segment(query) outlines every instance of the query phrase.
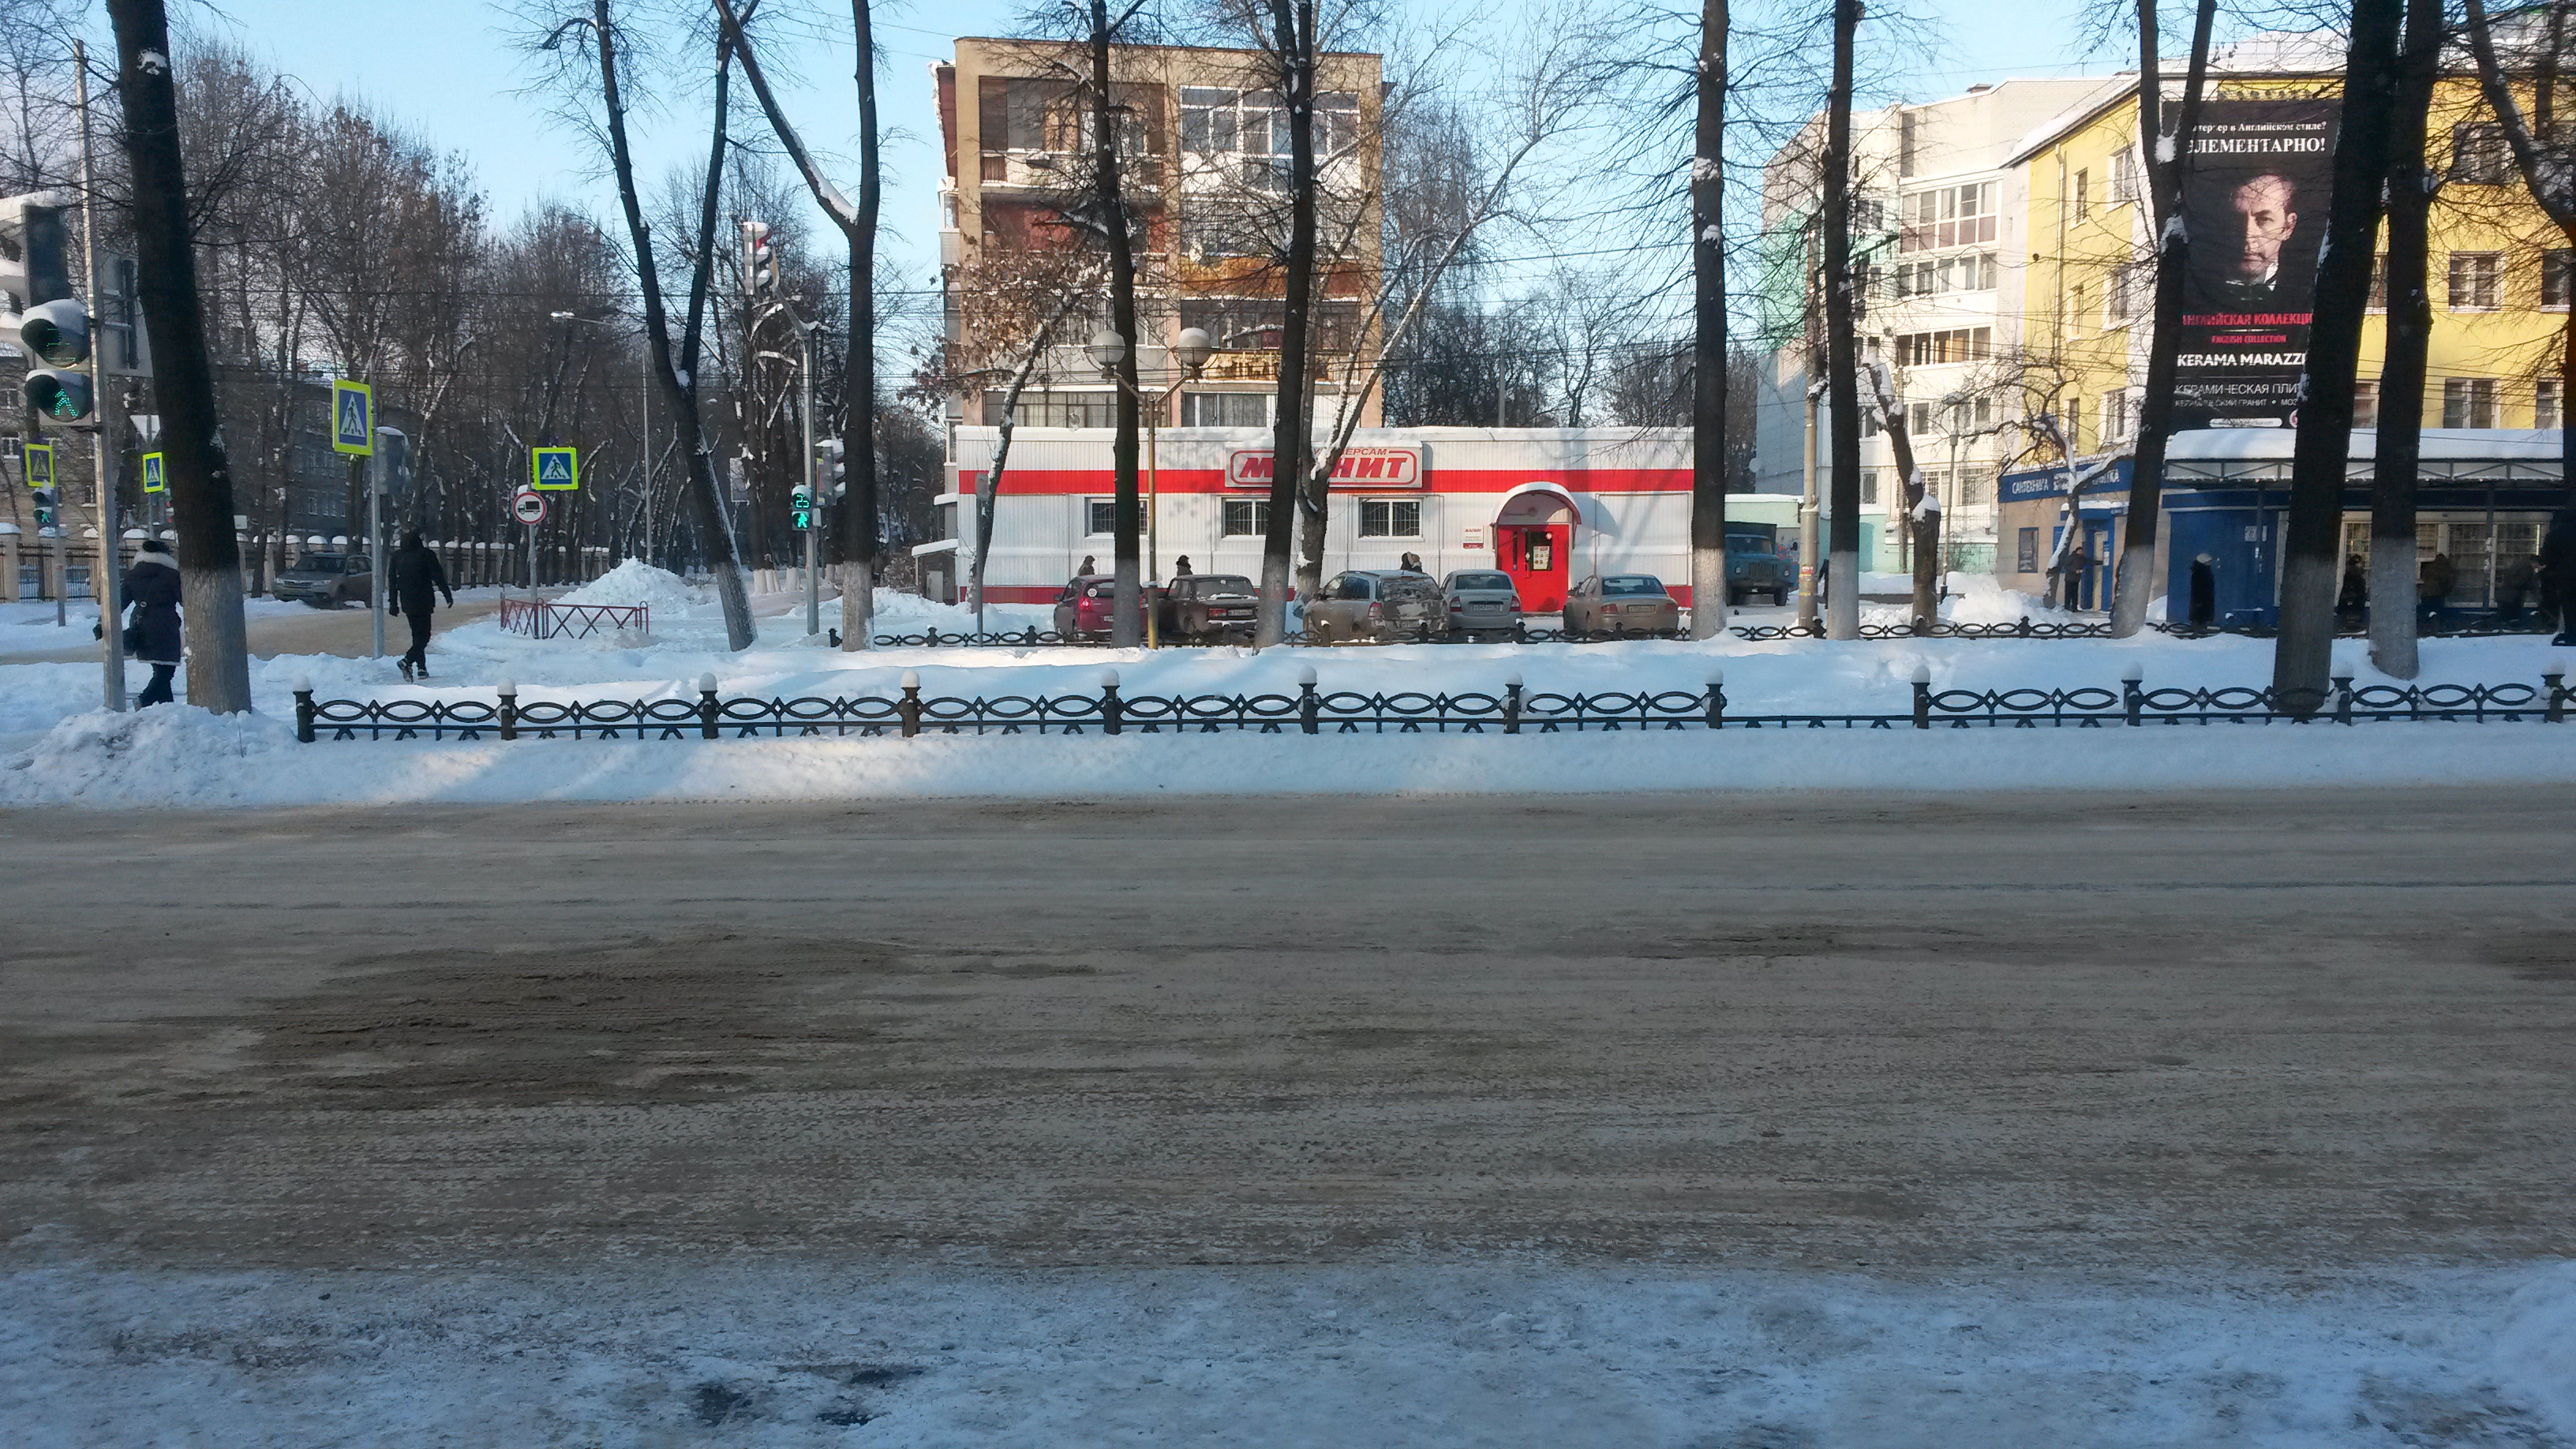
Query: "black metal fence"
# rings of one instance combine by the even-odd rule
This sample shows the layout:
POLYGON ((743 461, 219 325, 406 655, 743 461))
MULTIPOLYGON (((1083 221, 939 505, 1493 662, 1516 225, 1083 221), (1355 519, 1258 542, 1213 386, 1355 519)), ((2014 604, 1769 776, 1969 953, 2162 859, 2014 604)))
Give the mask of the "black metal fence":
POLYGON ((2107 687, 1935 690, 1924 677, 1913 682, 1910 710, 1888 714, 1738 713, 1717 676, 1700 689, 1581 693, 1529 690, 1513 676, 1496 692, 1370 692, 1320 689, 1308 669, 1294 694, 1127 695, 1110 672, 1092 695, 925 696, 909 671, 897 696, 721 697, 713 676, 701 679, 697 698, 523 702, 507 683, 490 699, 316 700, 306 685, 295 690, 298 739, 703 739, 946 734, 1494 734, 1788 728, 2076 727, 2410 721, 2562 723, 2571 697, 2562 672, 2550 672, 2539 684, 2359 686, 2339 675, 2325 693, 2254 688, 2149 688, 2135 678, 2107 687))

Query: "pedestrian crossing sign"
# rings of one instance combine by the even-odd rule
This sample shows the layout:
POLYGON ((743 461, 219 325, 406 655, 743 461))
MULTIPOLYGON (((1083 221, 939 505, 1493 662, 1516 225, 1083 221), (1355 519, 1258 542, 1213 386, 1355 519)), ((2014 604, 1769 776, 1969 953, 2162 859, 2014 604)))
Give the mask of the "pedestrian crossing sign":
POLYGON ((577 450, 571 447, 538 447, 531 450, 531 488, 538 490, 565 491, 578 489, 577 450))
POLYGON ((333 425, 333 447, 336 452, 352 456, 371 456, 374 451, 374 433, 371 387, 367 384, 343 379, 334 381, 332 387, 333 425))
POLYGON ((155 452, 143 455, 141 459, 142 481, 142 491, 146 494, 158 494, 166 491, 165 457, 162 453, 155 452))
POLYGON ((54 449, 51 444, 28 443, 23 449, 24 471, 27 486, 32 489, 50 489, 55 486, 54 449))

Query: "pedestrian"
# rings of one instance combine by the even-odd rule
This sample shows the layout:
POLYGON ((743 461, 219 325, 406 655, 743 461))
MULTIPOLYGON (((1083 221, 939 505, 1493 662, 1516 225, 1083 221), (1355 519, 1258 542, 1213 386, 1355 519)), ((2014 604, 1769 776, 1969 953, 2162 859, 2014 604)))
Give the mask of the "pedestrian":
POLYGON ((2543 582, 2544 598, 2556 613, 2557 632, 2551 643, 2562 646, 2576 644, 2576 508, 2562 508, 2554 515, 2537 557, 2538 569, 2543 582))
POLYGON ((2348 555, 2336 600, 2335 609, 2339 628, 2358 629, 2365 618, 2368 599, 2368 581, 2363 559, 2357 555, 2348 555))
POLYGON ((163 540, 145 539, 123 582, 124 596, 131 606, 131 624, 124 639, 131 657, 152 667, 152 680, 135 700, 138 707, 175 702, 172 679, 183 658, 183 636, 180 612, 181 582, 175 558, 163 540))
POLYGON ((1399 570, 1406 573, 1421 574, 1425 572, 1419 554, 1406 551, 1401 557, 1399 570))
POLYGON ((2499 567, 2494 620, 2498 625, 2511 626, 2521 623, 2536 574, 2536 560, 2529 557, 2517 557, 2503 562, 2499 567))
POLYGON ((2208 631, 2213 627, 2215 614, 2215 582, 2212 555, 2203 553, 2196 556, 2191 566, 2189 579, 2188 624, 2193 631, 2208 631))
POLYGON ((1174 577, 1186 577, 1191 575, 1193 570, 1187 555, 1183 554, 1176 558, 1174 573, 1174 577))
POLYGON ((2095 560, 2086 547, 2079 542, 2064 558, 2060 577, 2061 595, 2060 607, 2071 611, 2083 607, 2083 584, 2095 560))
POLYGON ((1076 572, 1076 577, 1088 577, 1097 573, 1096 558, 1091 555, 1085 555, 1076 572))
POLYGON ((2457 574, 2456 566, 2446 553, 2438 551, 2423 567, 2419 576, 2419 604, 2425 621, 2438 626, 2444 619, 2448 597, 2455 586, 2457 574))
POLYGON ((430 637, 435 593, 444 594, 449 608, 455 603, 441 560, 424 545, 417 529, 407 530, 392 559, 389 578, 392 595, 410 629, 411 646, 398 662, 405 680, 428 679, 425 651, 430 637))

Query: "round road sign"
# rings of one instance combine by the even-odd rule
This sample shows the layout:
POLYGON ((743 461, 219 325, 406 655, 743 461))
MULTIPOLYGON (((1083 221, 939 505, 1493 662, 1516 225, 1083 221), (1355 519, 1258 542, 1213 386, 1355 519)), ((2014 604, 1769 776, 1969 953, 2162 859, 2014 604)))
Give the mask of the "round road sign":
POLYGON ((523 489, 515 494, 512 505, 514 517, 524 524, 532 526, 542 523, 548 514, 547 500, 536 492, 523 489))

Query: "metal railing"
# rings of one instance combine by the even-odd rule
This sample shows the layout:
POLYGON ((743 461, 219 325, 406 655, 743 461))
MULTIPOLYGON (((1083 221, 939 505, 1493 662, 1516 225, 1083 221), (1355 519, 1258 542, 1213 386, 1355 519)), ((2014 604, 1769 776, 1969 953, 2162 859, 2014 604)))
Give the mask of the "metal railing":
POLYGON ((589 637, 599 634, 622 634, 630 630, 650 634, 649 605, 622 606, 598 604, 576 604, 553 600, 504 597, 500 602, 499 623, 504 630, 540 639, 589 637))
POLYGON ((298 740, 583 738, 647 740, 944 734, 1498 734, 1787 728, 2098 727, 2229 723, 2564 722, 2570 697, 2563 672, 2547 673, 2540 684, 2356 686, 2342 674, 2323 693, 2246 687, 2148 689, 2137 676, 2108 687, 1937 690, 1918 674, 1905 713, 1735 713, 1717 673, 1700 689, 1580 692, 1530 691, 1515 674, 1495 692, 1321 690, 1307 668, 1295 694, 1127 695, 1111 670, 1093 695, 926 696, 909 670, 896 696, 721 697, 713 675, 700 679, 697 698, 521 702, 515 684, 503 683, 491 699, 315 700, 308 681, 296 682, 295 707, 298 740))
MULTIPOLYGON (((2117 638, 2109 620, 2037 620, 2026 618, 1993 622, 1939 622, 1920 630, 1909 621, 1860 624, 1857 637, 1864 640, 1897 640, 1914 638, 2056 640, 2117 638)), ((917 633, 872 635, 876 647, 1107 647, 1106 639, 1078 637, 1032 627, 1023 630, 946 633, 933 628, 917 633)), ((2419 638, 2477 638, 2547 634, 2553 631, 2534 618, 2500 621, 2479 618, 2419 627, 2419 638)), ((1512 643, 1582 643, 1687 638, 1682 634, 1627 629, 1582 634, 1525 625, 1513 631, 1512 643)), ((1756 643, 1827 637, 1824 625, 1786 624, 1731 626, 1726 632, 1734 638, 1756 643)), ((2260 625, 2200 628, 2152 620, 2145 627, 2160 634, 2193 639, 2222 636, 2270 639, 2278 630, 2260 625)), ((1466 638, 1372 640, 1316 639, 1301 631, 1287 636, 1283 643, 1299 647, 1369 647, 1390 643, 1466 643, 1466 638)), ((2338 637, 2363 637, 2363 630, 2338 630, 2338 637)))

